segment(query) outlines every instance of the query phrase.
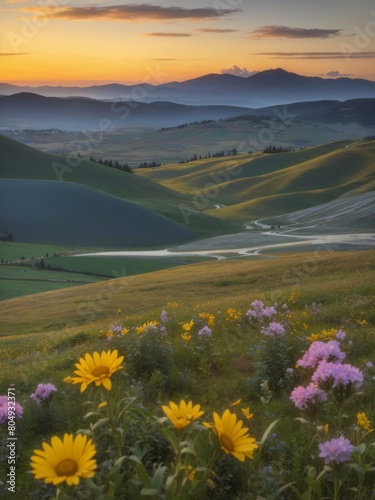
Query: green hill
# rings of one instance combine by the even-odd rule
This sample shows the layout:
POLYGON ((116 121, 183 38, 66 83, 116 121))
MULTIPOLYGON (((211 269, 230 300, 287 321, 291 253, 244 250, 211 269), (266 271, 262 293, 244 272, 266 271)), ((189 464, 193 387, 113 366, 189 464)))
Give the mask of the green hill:
MULTIPOLYGON (((140 176, 127 173, 79 158, 58 156, 45 153, 0 135, 0 178, 7 179, 27 179, 71 182, 80 184, 103 191, 108 194, 134 202, 173 220, 181 224, 186 224, 184 213, 179 208, 180 206, 191 207, 191 198, 154 183, 147 179, 140 176)), ((229 222, 207 215, 202 212, 198 212, 189 218, 189 229, 203 235, 213 235, 236 230, 236 226, 229 222)))
POLYGON ((175 166, 143 174, 165 186, 183 193, 193 193, 199 189, 204 190, 208 198, 213 198, 216 192, 215 202, 224 206, 218 210, 208 206, 207 212, 221 217, 235 220, 268 217, 306 208, 328 202, 347 192, 372 182, 375 178, 375 141, 363 141, 351 145, 347 142, 339 142, 290 153, 251 155, 204 160, 181 166, 175 166))
POLYGON ((16 241, 43 243, 70 244, 75 241, 77 245, 108 246, 150 246, 190 239, 197 236, 195 232, 169 219, 136 204, 78 184, 64 182, 32 180, 0 180, 0 227, 7 228, 16 241))

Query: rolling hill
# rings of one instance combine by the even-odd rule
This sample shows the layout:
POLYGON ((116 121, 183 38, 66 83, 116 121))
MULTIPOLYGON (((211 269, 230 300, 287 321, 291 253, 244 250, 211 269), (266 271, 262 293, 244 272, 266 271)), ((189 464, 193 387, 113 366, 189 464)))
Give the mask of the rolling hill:
POLYGON ((190 239, 198 236, 195 232, 175 222, 132 202, 124 200, 76 183, 38 180, 0 180, 0 227, 7 229, 16 241, 43 243, 51 243, 67 245, 74 242, 78 245, 97 246, 150 246, 190 239))
POLYGON ((46 97, 31 93, 20 93, 9 96, 0 96, 0 120, 1 128, 16 129, 43 129, 56 128, 71 131, 79 131, 83 130, 100 131, 113 130, 117 128, 142 127, 158 128, 176 126, 182 123, 206 120, 217 120, 248 113, 248 107, 213 105, 191 106, 166 102, 156 102, 148 103, 131 101, 118 103, 101 101, 85 98, 64 98, 46 97))
MULTIPOLYGON (((191 206, 191 198, 154 183, 147 179, 137 175, 133 175, 92 162, 82 159, 74 159, 74 167, 70 167, 69 158, 47 154, 0 135, 0 179, 44 180, 77 183, 103 192, 107 194, 133 202, 183 225, 186 223, 183 213, 179 210, 179 206, 191 206)), ((190 217, 189 230, 203 235, 234 231, 237 228, 230 223, 203 213, 196 213, 190 217)))
POLYGON ((289 153, 252 155, 240 155, 236 157, 205 160, 171 167, 167 169, 160 168, 142 174, 165 186, 180 192, 191 194, 200 189, 210 199, 214 198, 220 209, 209 208, 207 213, 215 213, 221 217, 236 220, 244 220, 264 218, 306 208, 328 202, 345 193, 373 181, 375 177, 375 141, 363 141, 351 145, 347 142, 340 142, 289 153))

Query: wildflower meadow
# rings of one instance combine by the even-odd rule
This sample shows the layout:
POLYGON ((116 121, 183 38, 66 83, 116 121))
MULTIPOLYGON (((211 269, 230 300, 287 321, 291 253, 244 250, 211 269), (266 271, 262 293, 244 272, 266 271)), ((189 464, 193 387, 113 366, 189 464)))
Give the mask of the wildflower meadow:
MULTIPOLYGON (((364 500, 375 498, 375 436, 374 432, 375 372, 374 304, 368 294, 365 308, 356 297, 340 316, 336 308, 317 297, 312 301, 292 289, 277 304, 265 294, 237 303, 221 301, 220 310, 200 302, 188 310, 182 303, 168 302, 153 315, 126 315, 126 305, 111 312, 92 328, 91 337, 78 337, 70 352, 75 354, 60 361, 60 369, 51 376, 45 371, 43 379, 30 381, 28 393, 19 385, 14 412, 18 441, 18 498, 45 499, 232 499, 347 499, 364 500)), ((7 395, 0 395, 0 424, 3 431, 1 465, 6 470, 6 447, 7 395)), ((2 487, 6 493, 7 485, 3 478, 2 487)))

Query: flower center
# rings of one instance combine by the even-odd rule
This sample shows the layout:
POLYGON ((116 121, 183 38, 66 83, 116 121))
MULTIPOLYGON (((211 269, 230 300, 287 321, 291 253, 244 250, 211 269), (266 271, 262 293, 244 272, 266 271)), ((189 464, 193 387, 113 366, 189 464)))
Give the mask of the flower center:
POLYGON ((78 466, 76 462, 74 460, 70 459, 66 459, 58 463, 55 470, 57 475, 60 476, 71 476, 75 474, 78 470, 78 466))
POLYGON ((225 449, 226 449, 231 452, 232 451, 234 451, 234 445, 230 437, 225 434, 222 434, 220 438, 220 440, 225 449))
POLYGON ((109 371, 108 367, 104 366, 99 366, 93 369, 95 370, 92 371, 92 375, 96 377, 100 377, 102 375, 108 375, 109 371))

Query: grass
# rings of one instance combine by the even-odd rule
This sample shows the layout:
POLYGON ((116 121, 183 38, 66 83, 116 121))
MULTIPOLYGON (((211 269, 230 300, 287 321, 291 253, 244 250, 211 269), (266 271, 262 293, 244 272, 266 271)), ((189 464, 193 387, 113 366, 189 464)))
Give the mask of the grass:
POLYGON ((200 301, 219 310, 228 300, 239 303, 247 302, 250 291, 253 297, 269 292, 275 300, 287 290, 299 283, 308 301, 313 296, 308 290, 314 290, 315 297, 348 291, 351 286, 360 289, 371 284, 375 260, 375 251, 364 252, 336 253, 329 251, 320 251, 312 254, 306 253, 299 257, 299 264, 294 254, 284 255, 279 259, 263 261, 244 259, 214 262, 207 262, 160 271, 149 274, 125 277, 92 285, 87 285, 70 290, 53 291, 41 295, 29 296, 0 303, 0 314, 2 318, 1 334, 32 333, 53 329, 59 326, 73 323, 77 326, 86 324, 93 320, 100 322, 106 319, 111 312, 125 308, 128 316, 139 315, 146 317, 155 314, 171 300, 184 303, 185 309, 191 309, 200 301), (322 290, 322 280, 325 284, 322 290))
MULTIPOLYGON (((303 492, 305 467, 309 464, 320 467, 318 460, 312 459, 311 435, 292 419, 302 416, 288 400, 291 387, 280 389, 271 388, 271 398, 268 404, 261 403, 258 385, 261 367, 278 379, 276 358, 267 359, 267 351, 262 351, 262 338, 256 326, 250 326, 244 315, 253 300, 260 299, 270 305, 288 303, 291 312, 289 317, 291 333, 286 337, 285 358, 288 367, 293 366, 307 345, 305 336, 327 329, 344 329, 353 346, 346 342, 347 361, 363 369, 375 347, 372 333, 375 322, 375 300, 373 288, 375 273, 375 251, 339 253, 321 252, 285 255, 273 260, 264 261, 238 260, 202 263, 63 290, 22 297, 0 303, 1 326, 0 349, 2 358, 1 387, 14 383, 17 391, 17 399, 25 408, 23 418, 17 426, 21 455, 18 459, 18 490, 21 495, 40 497, 46 490, 26 473, 32 451, 51 435, 75 431, 88 425, 83 419, 83 405, 88 396, 96 401, 95 388, 89 393, 79 394, 79 387, 63 384, 62 379, 73 372, 75 362, 83 353, 118 348, 125 356, 125 371, 114 376, 112 396, 116 401, 125 394, 133 394, 151 419, 134 423, 134 435, 128 433, 129 445, 137 438, 141 444, 148 440, 154 451, 159 433, 153 416, 162 416, 161 405, 181 398, 202 404, 206 421, 213 410, 220 412, 229 407, 234 413, 238 410, 230 406, 237 398, 255 414, 248 426, 258 441, 269 424, 276 419, 281 419, 261 453, 256 453, 251 467, 245 464, 239 473, 239 480, 231 483, 221 467, 216 468, 217 496, 223 486, 235 499, 234 491, 252 496, 274 494, 278 487, 291 481, 303 492), (182 323, 197 318, 200 311, 214 314, 213 351, 196 351, 195 336, 187 344, 181 339, 182 323), (134 334, 108 341, 105 333, 115 324, 133 328, 151 320, 159 320, 163 308, 167 309, 171 322, 167 323, 168 335, 164 341, 155 341, 155 333, 138 344, 142 336, 134 334), (29 396, 40 382, 53 382, 58 389, 50 407, 50 419, 43 424, 43 410, 31 405, 29 396), (165 368, 164 357, 173 350, 173 362, 166 381, 157 372, 165 368), (151 367, 151 376, 128 381, 129 374, 151 367), (268 484, 262 475, 263 467, 273 465, 271 476, 276 483, 268 484), (236 320, 230 319, 228 308, 235 308, 241 314, 236 320), (318 308, 318 313, 313 313, 313 302, 318 308)), ((347 407, 347 435, 358 411, 364 411, 372 422, 375 417, 373 410, 374 393, 370 383, 365 383, 365 395, 347 407)), ((224 467, 228 475, 235 474, 236 462, 229 460, 224 467)), ((331 437, 335 435, 334 421, 330 421, 331 437)), ((293 384, 303 383, 301 372, 293 384)), ((160 442, 159 453, 166 449, 160 442)), ((290 492, 289 499, 298 498, 290 492)), ((99 471, 96 481, 102 481, 99 471)), ((171 458, 162 461, 168 465, 171 458)))
POLYGON ((156 161, 163 164, 175 163, 188 160, 195 154, 202 157, 223 150, 228 151, 243 144, 241 152, 258 151, 267 146, 262 139, 266 128, 268 141, 269 132, 274 133, 271 142, 284 147, 300 148, 305 146, 309 147, 339 140, 348 140, 359 139, 373 134, 373 129, 355 124, 337 125, 293 121, 282 130, 279 122, 273 131, 270 120, 255 118, 245 119, 240 117, 233 120, 223 120, 215 123, 193 125, 180 129, 176 127, 168 130, 157 130, 143 129, 105 133, 100 136, 94 134, 90 142, 84 134, 68 132, 46 135, 13 135, 13 138, 29 144, 48 153, 59 153, 68 149, 76 150, 78 142, 88 144, 91 154, 96 158, 110 158, 136 166, 145 161, 156 161))
MULTIPOLYGON (((1 242, 0 249, 0 256, 6 263, 11 261, 12 265, 1 264, 0 269, 0 301, 25 295, 67 288, 89 283, 100 282, 106 279, 137 275, 184 265, 205 259, 193 258, 175 258, 165 259, 138 258, 80 257, 72 256, 72 248, 52 245, 25 244, 16 242, 1 242), (61 267, 63 271, 44 270, 35 268, 42 258, 46 266, 61 267)), ((76 248, 77 253, 89 253, 100 248, 76 248)))
MULTIPOLYGON (((102 196, 105 194, 114 196, 123 200, 130 201, 183 225, 187 225, 183 214, 179 208, 181 204, 191 207, 191 202, 190 198, 158 185, 146 179, 103 166, 83 159, 73 158, 71 163, 69 158, 45 153, 0 135, 0 162, 2 166, 0 177, 5 179, 62 181, 69 183, 74 183, 102 191, 102 196)), ((190 220, 188 229, 206 235, 212 235, 236 230, 236 225, 226 221, 198 212, 190 220)))
POLYGON ((196 237, 197 233, 188 228, 137 204, 76 183, 39 180, 0 180, 1 209, 3 216, 2 224, 12 233, 14 240, 39 243, 49 242, 53 244, 76 244, 82 246, 116 246, 120 247, 151 246, 186 240, 196 237), (32 206, 33 210, 28 209, 32 206))
POLYGON ((330 201, 349 191, 372 183, 375 175, 373 161, 375 150, 375 141, 364 141, 350 145, 346 142, 339 142, 306 150, 280 154, 242 155, 235 157, 203 160, 186 165, 161 168, 149 173, 142 174, 163 185, 186 194, 195 194, 198 203, 206 200, 203 210, 210 214, 214 214, 225 219, 238 220, 247 220, 272 216, 306 208, 330 201), (216 203, 224 205, 219 211, 213 207, 216 203))

